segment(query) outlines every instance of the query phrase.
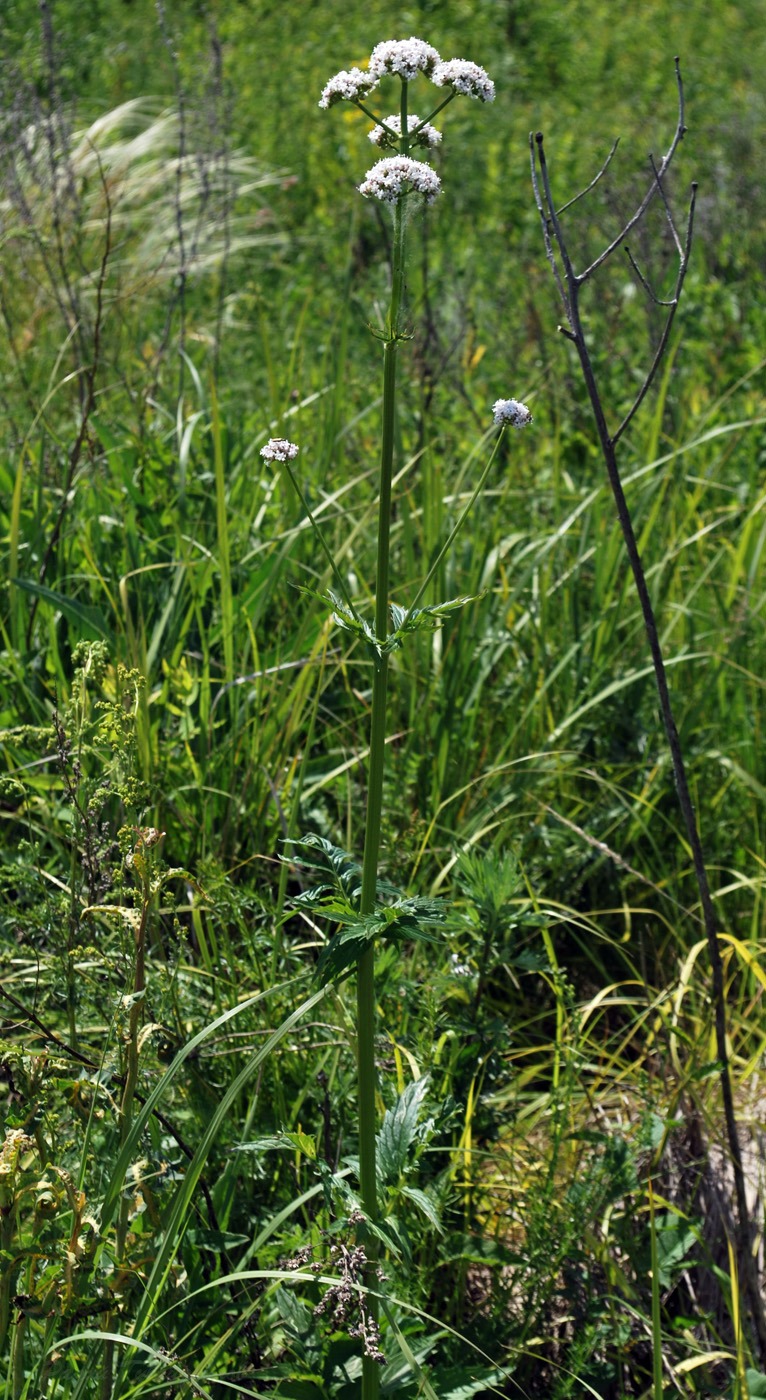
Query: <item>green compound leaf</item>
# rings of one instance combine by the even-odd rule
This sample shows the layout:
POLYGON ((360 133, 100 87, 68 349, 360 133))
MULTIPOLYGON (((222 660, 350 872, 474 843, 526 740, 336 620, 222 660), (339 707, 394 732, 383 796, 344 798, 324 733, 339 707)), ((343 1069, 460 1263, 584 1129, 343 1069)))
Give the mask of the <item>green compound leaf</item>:
POLYGON ((337 932, 323 950, 318 960, 315 975, 320 986, 325 986, 329 983, 343 980, 353 969, 358 961, 379 931, 377 916, 373 914, 363 921, 356 923, 337 932))
MULTIPOLYGON (((317 912, 347 925, 335 933, 320 955, 315 974, 320 986, 341 980, 350 974, 357 962, 372 942, 379 939, 385 941, 414 940, 429 942, 435 941, 427 931, 427 926, 442 923, 444 919, 443 908, 437 900, 401 897, 390 904, 380 906, 368 916, 361 918, 340 900, 328 896, 324 902, 313 902, 310 906, 317 912)), ((294 902, 300 905, 303 895, 294 902)))
POLYGON ((477 601, 485 596, 485 591, 475 595, 467 595, 424 607, 409 610, 395 603, 389 605, 392 629, 386 638, 382 640, 376 636, 372 626, 351 609, 346 603, 329 589, 325 594, 301 585, 300 591, 312 596, 331 608, 333 620, 337 626, 362 640, 379 656, 387 655, 402 647, 405 637, 411 633, 425 630, 434 631, 451 615, 468 604, 477 601))
POLYGON ((450 616, 465 606, 482 598, 485 594, 483 592, 476 595, 466 595, 421 608, 415 608, 411 612, 396 604, 389 605, 393 629, 382 645, 377 648, 382 652, 388 653, 401 647, 406 636, 417 631, 434 631, 450 616))

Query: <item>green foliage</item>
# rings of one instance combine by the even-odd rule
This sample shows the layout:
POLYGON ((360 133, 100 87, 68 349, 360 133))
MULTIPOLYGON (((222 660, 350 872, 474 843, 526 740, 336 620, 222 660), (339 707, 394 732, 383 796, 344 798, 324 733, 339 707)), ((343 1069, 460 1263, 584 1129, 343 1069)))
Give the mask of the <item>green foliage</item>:
MULTIPOLYGON (((56 45, 47 53, 34 5, 11 0, 0 13, 3 64, 0 532, 0 1113, 0 1373, 11 1400, 245 1393, 348 1400, 359 1390, 359 1344, 315 1310, 360 1237, 350 974, 373 938, 379 945, 379 1233, 392 1319, 384 1325, 383 1395, 648 1395, 660 1336, 666 1393, 707 1396, 763 1392, 760 1364, 737 1333, 737 1284, 715 1210, 731 1191, 725 1163, 706 1149, 718 1109, 708 989, 696 904, 641 634, 570 348, 560 337, 527 179, 527 130, 545 128, 561 202, 591 181, 615 134, 623 139, 608 180, 578 208, 581 258, 612 229, 672 111, 672 54, 682 53, 689 125, 677 181, 701 180, 697 242, 664 378, 624 442, 627 490, 661 628, 724 938, 738 1112, 757 1125, 757 1069, 763 1053, 764 539, 762 17, 758 6, 488 4, 301 6, 300 41, 287 45, 285 6, 166 4, 163 34, 153 1, 51 5, 56 45), (411 259, 396 436, 399 499, 392 537, 391 709, 383 815, 385 875, 374 914, 360 918, 363 778, 375 643, 370 626, 379 409, 368 388, 378 347, 366 324, 387 297, 387 226, 355 195, 366 157, 353 111, 321 124, 315 105, 326 77, 383 37, 412 31, 487 65, 499 88, 491 123, 453 104, 440 169, 450 198, 426 213, 422 253, 411 259), (484 499, 411 613, 408 602, 479 479, 492 400, 512 389, 534 400, 535 433, 500 447, 484 499), (287 430, 301 442, 299 490, 258 456, 267 437, 287 430), (58 184, 41 155, 22 161, 21 133, 52 123, 58 184), (655 1297, 652 1286, 649 1179, 654 1190, 655 1297), (339 565, 341 590, 307 512, 339 565)), ((656 315, 625 264, 587 306, 589 337, 613 406, 628 402, 656 332, 656 315)), ((640 250, 662 292, 667 238, 658 208, 640 250)))

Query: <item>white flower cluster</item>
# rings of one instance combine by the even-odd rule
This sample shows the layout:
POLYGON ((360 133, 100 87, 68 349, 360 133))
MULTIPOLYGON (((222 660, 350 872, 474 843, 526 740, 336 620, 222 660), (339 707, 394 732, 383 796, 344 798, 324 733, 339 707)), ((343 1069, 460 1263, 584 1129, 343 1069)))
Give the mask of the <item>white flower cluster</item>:
MULTIPOLYGON (((416 132, 421 120, 415 113, 408 115, 407 125, 409 141, 416 146, 433 147, 442 142, 442 133, 425 121, 416 132)), ((385 125, 376 125, 369 134, 369 141, 379 147, 387 146, 396 148, 401 137, 401 118, 398 114, 385 118, 385 125), (395 133, 397 141, 390 135, 391 131, 395 133)))
POLYGON ((483 68, 473 62, 456 58, 443 63, 437 50, 423 40, 411 35, 410 39, 385 41, 376 45, 371 54, 366 72, 356 67, 348 71, 343 70, 330 79, 323 90, 319 103, 320 107, 327 108, 342 100, 357 101, 366 97, 386 74, 397 75, 404 81, 411 81, 421 72, 439 87, 451 87, 453 91, 488 103, 495 99, 495 86, 483 68))
POLYGON ((260 455, 267 461, 285 462, 293 459, 298 455, 299 447, 285 438, 272 438, 260 451, 260 455))
POLYGON ((533 421, 531 412, 525 404, 512 398, 507 400, 498 399, 493 406, 494 425, 501 426, 508 424, 519 430, 533 421))
POLYGON ((458 59, 438 63, 432 75, 433 84, 441 87, 450 86, 457 92, 469 97, 478 99, 483 102, 492 102, 495 98, 495 86, 484 69, 471 61, 458 59))
POLYGON ((379 161, 368 171, 365 179, 359 187, 359 192, 365 196, 372 196, 385 202, 395 204, 406 194, 413 192, 422 194, 428 203, 432 202, 440 192, 441 182, 435 171, 425 163, 403 156, 396 156, 379 161))
POLYGON ((394 40, 382 42, 375 46, 370 57, 369 70, 376 82, 386 73, 397 74, 404 80, 413 80, 420 71, 430 77, 441 60, 437 50, 422 40, 413 36, 406 40, 394 40))
POLYGON ((328 108, 343 100, 355 101, 360 98, 364 98, 377 85, 377 79, 354 66, 351 70, 342 70, 329 80, 323 91, 318 105, 323 108, 328 108))

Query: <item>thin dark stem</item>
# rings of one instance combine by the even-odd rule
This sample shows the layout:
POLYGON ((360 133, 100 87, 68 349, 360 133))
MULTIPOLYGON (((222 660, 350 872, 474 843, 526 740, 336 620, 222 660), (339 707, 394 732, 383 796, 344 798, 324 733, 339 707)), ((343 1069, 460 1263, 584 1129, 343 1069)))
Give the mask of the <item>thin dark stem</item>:
POLYGON ((536 204, 541 220, 546 254, 562 301, 568 318, 571 320, 570 308, 567 295, 559 269, 555 254, 555 250, 551 236, 551 228, 550 221, 544 207, 538 180, 535 153, 535 142, 537 141, 543 160, 542 132, 536 134, 530 133, 529 141, 530 151, 530 163, 532 183, 536 204))
POLYGON ((586 187, 560 207, 557 212, 559 216, 566 211, 592 191, 604 175, 618 147, 620 138, 618 136, 614 142, 608 155, 603 165, 596 175, 586 187))
POLYGON ((623 242, 633 228, 640 222, 656 193, 662 177, 672 162, 676 150, 687 130, 684 119, 685 110, 684 97, 679 58, 675 57, 675 65, 678 94, 678 116, 676 128, 672 141, 657 170, 652 183, 637 209, 617 236, 608 246, 577 278, 578 285, 584 283, 613 253, 623 242))
POLYGON ((675 305, 675 301, 673 298, 667 299, 662 299, 657 297, 647 279, 641 270, 632 253, 631 249, 626 245, 625 250, 626 255, 635 274, 638 280, 650 298, 656 305, 669 307, 675 305))
POLYGON ((693 232, 693 225, 697 186, 693 183, 687 225, 686 243, 681 255, 681 260, 673 298, 667 304, 670 309, 652 363, 633 404, 612 436, 612 445, 615 446, 641 405, 655 377, 666 348, 679 302, 688 266, 693 232))
MULTIPOLYGON (((752 1246, 753 1239, 736 1114, 727 1041, 726 995, 717 921, 710 891, 703 850, 669 691, 663 655, 654 612, 617 462, 616 444, 643 401, 662 358, 679 301, 691 249, 695 195, 693 187, 684 248, 679 245, 679 272, 667 322, 648 374, 630 410, 614 434, 610 434, 581 319, 579 301, 581 286, 623 242, 640 220, 658 188, 663 196, 661 180, 685 131, 683 93, 679 65, 676 58, 676 72, 679 95, 679 116, 673 141, 659 168, 654 170, 655 180, 634 214, 604 252, 579 277, 575 272, 553 199, 541 132, 536 137, 540 176, 539 183, 532 149, 533 183, 548 259, 557 275, 559 256, 564 272, 565 285, 555 276, 570 322, 568 337, 575 342, 618 517, 639 599, 654 671, 664 727, 670 751, 677 793, 692 859, 704 924, 712 974, 716 1048, 727 1137, 735 1185, 739 1231, 739 1251, 743 1277, 743 1294, 747 1297, 762 1362, 766 1357, 766 1318, 752 1246)), ((673 230, 672 215, 665 205, 673 230)))
POLYGON ((684 259, 684 251, 675 224, 667 197, 652 153, 650 153, 649 159, 656 181, 658 190, 664 206, 668 222, 680 260, 684 259))

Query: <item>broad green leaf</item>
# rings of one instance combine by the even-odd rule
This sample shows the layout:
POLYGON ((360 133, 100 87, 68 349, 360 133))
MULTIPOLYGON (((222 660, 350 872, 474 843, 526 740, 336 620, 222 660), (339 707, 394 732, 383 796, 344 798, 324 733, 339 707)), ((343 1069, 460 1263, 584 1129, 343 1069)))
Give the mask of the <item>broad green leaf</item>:
POLYGON ((329 983, 341 980, 351 972, 361 956, 380 931, 379 922, 374 914, 366 920, 352 925, 337 932, 323 950, 318 960, 315 974, 320 986, 325 986, 329 983))
POLYGON ((377 1137, 377 1166, 379 1179, 382 1184, 395 1183, 405 1169, 410 1149, 416 1137, 420 1112, 429 1087, 427 1075, 407 1085, 393 1109, 387 1111, 377 1137))
POLYGON ((401 1188, 401 1194, 414 1203, 421 1211, 436 1230, 442 1233, 439 1217, 434 1203, 427 1193, 417 1188, 405 1184, 401 1188))
POLYGON ((264 1152, 272 1150, 282 1150, 299 1151, 312 1160, 316 1160, 316 1141, 314 1136, 300 1132, 285 1132, 280 1134, 264 1137, 248 1142, 236 1145, 233 1150, 240 1152, 264 1152))

